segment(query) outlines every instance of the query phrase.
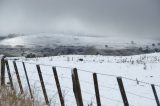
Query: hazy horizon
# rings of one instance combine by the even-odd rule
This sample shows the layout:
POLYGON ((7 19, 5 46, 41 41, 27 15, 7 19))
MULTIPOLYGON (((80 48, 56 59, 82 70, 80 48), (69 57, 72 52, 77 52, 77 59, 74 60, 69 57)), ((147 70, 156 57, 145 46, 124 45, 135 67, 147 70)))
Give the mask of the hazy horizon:
POLYGON ((134 37, 139 38, 137 37, 145 38, 160 39, 160 0, 129 0, 131 1, 125 0, 106 0, 100 1, 96 0, 94 1, 90 0, 82 1, 84 0, 79 1, 73 0, 44 0, 46 1, 40 0, 12 0, 14 1, 6 0, 0 0, 0 33, 31 33, 50 32, 48 33, 56 32, 73 33, 90 34, 97 35, 121 37, 121 36, 128 37, 134 37))

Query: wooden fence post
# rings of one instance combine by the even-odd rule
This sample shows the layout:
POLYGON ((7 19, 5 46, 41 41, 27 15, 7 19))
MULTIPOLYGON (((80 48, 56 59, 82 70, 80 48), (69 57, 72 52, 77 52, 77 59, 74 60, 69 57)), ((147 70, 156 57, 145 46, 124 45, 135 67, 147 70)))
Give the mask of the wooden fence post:
POLYGON ((64 98, 63 98, 60 85, 58 77, 57 72, 55 67, 52 67, 53 71, 56 84, 59 96, 61 104, 61 106, 65 106, 64 102, 64 98))
POLYGON ((39 76, 40 81, 42 88, 42 89, 47 106, 48 104, 49 106, 49 102, 46 90, 43 79, 41 70, 39 65, 36 65, 39 76))
POLYGON ((21 94, 24 93, 21 81, 18 70, 17 66, 15 61, 13 61, 13 63, 15 71, 17 77, 18 83, 20 88, 21 94))
POLYGON ((158 106, 160 106, 160 104, 157 93, 155 87, 155 85, 153 84, 151 84, 152 89, 154 94, 157 105, 158 106))
POLYGON ((1 59, 1 86, 5 86, 5 57, 4 55, 1 59))
POLYGON ((73 86, 73 90, 76 100, 77 106, 83 106, 83 103, 81 91, 80 84, 78 76, 77 70, 75 67, 72 71, 72 78, 73 86))
POLYGON ((119 86, 120 91, 124 104, 124 106, 129 106, 129 105, 125 91, 124 86, 122 80, 122 78, 121 77, 117 77, 117 81, 119 86))
POLYGON ((11 89, 14 90, 14 88, 12 78, 10 71, 9 64, 8 65, 8 60, 5 60, 6 68, 7 68, 8 76, 10 81, 11 89))
POLYGON ((97 102, 97 106, 101 106, 101 102, 100 98, 99 89, 97 77, 97 74, 95 73, 93 73, 93 77, 95 90, 96 98, 97 102))
POLYGON ((28 77, 28 76, 26 69, 25 64, 26 63, 22 62, 25 74, 27 82, 28 85, 31 98, 33 98, 33 96, 30 84, 28 77))

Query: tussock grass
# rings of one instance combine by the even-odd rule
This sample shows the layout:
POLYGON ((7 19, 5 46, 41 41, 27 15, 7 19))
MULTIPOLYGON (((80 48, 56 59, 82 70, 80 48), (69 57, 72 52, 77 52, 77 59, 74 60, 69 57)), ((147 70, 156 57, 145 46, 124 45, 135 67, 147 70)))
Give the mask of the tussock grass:
POLYGON ((0 86, 0 106, 45 106, 40 103, 40 102, 33 99, 31 99, 29 92, 24 91, 26 92, 22 94, 20 92, 19 94, 17 89, 15 90, 11 90, 10 87, 6 86, 0 86))

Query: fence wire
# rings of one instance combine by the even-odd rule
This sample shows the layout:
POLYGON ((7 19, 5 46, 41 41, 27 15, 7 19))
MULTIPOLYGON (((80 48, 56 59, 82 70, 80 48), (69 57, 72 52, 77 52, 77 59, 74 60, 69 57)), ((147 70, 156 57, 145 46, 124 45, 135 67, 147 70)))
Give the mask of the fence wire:
MULTIPOLYGON (((97 75, 101 75, 104 76, 117 78, 118 77, 122 77, 120 78, 136 82, 139 81, 137 82, 141 83, 148 85, 151 85, 151 83, 143 81, 137 80, 139 79, 134 79, 122 76, 120 76, 109 74, 103 73, 93 72, 91 71, 78 68, 76 69, 79 71, 89 73, 91 74, 96 73, 97 75)), ((19 62, 23 62, 29 64, 44 66, 53 67, 63 68, 72 70, 72 69, 76 67, 68 67, 53 65, 47 64, 37 63, 31 62, 20 60, 10 59, 6 58, 6 60, 19 62)), ((137 93, 131 93, 133 92, 126 91, 126 93, 142 98, 143 98, 150 100, 154 100, 155 102, 155 99, 148 97, 136 94, 137 93)), ((103 95, 100 96, 104 99, 105 99, 115 102, 122 103, 123 105, 123 102, 115 99, 108 98, 103 95)), ((100 84, 99 86, 103 86, 101 87, 106 88, 118 91, 120 90, 115 88, 109 87, 108 87, 105 85, 100 84)), ((42 75, 47 76, 53 77, 53 71, 51 74, 43 73, 42 71, 42 75)), ((80 82, 85 83, 92 85, 94 84, 88 81, 82 80, 80 80, 80 82)), ((85 93, 87 94, 94 95, 96 94, 83 90, 81 91, 85 93)), ((53 84, 54 83, 50 83, 48 82, 44 84, 47 86, 52 86, 53 84)), ((29 80, 31 80, 35 82, 40 81, 38 80, 34 80, 36 79, 29 78, 29 80)), ((23 79, 26 79, 25 76, 19 76, 23 79)), ((64 76, 62 77, 68 79, 73 80, 69 77, 64 77, 64 76)), ((28 71, 26 72, 37 73, 37 71, 33 72, 32 71, 28 71)), ((160 87, 160 85, 157 85, 155 84, 156 87, 160 87)), ((64 86, 61 87, 65 87, 71 89, 72 89, 72 88, 64 86)), ((48 89, 46 90, 51 91, 52 91, 54 90, 48 89)), ((129 104, 132 106, 135 106, 131 104, 129 104)), ((83 101, 87 101, 89 100, 85 100, 83 101)), ((101 105, 104 106, 106 105, 101 105)), ((40 91, 42 91, 41 89, 40 91)), ((69 96, 68 94, 67 96, 69 96)))
MULTIPOLYGON (((96 74, 110 77, 116 77, 114 78, 120 77, 124 79, 137 82, 142 83, 147 85, 151 85, 151 83, 143 81, 136 79, 134 79, 122 76, 118 76, 116 75, 103 73, 93 72, 91 71, 78 68, 76 69, 79 71, 80 71, 93 74, 93 73, 97 73, 96 74)), ((22 62, 30 64, 39 65, 44 66, 55 67, 62 68, 71 69, 71 70, 76 67, 68 67, 53 65, 39 63, 29 62, 21 60, 10 59, 6 59, 6 60, 10 60, 18 62, 22 62)), ((160 87, 160 85, 154 84, 156 87, 160 87)))

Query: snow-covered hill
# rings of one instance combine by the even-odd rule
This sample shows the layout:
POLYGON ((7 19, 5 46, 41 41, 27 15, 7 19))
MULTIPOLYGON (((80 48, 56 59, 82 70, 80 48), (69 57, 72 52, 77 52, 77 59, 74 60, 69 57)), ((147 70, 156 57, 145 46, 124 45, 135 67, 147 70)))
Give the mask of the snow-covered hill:
POLYGON ((10 45, 14 47, 14 46, 19 45, 23 45, 27 47, 41 46, 46 47, 51 47, 53 48, 60 45, 71 46, 94 46, 98 48, 105 48, 105 44, 106 45, 111 49, 120 49, 128 47, 132 47, 132 46, 136 47, 150 45, 153 43, 158 43, 159 41, 160 40, 156 40, 138 38, 134 39, 136 38, 121 37, 107 36, 90 35, 76 34, 70 34, 52 33, 39 33, 37 34, 28 34, 21 36, 19 36, 3 40, 0 43, 0 45, 10 45), (131 44, 131 41, 135 41, 133 42, 131 44))
POLYGON ((0 53, 5 55, 8 56, 14 56, 38 57, 45 56, 66 55, 76 54, 81 55, 98 55, 96 54, 105 55, 113 55, 124 56, 141 54, 148 53, 160 52, 160 43, 158 39, 143 38, 123 37, 106 36, 94 35, 76 34, 56 33, 40 33, 36 34, 10 34, 0 40, 0 53))
MULTIPOLYGON (((59 106, 60 103, 56 87, 52 69, 52 66, 56 66, 60 82, 62 88, 62 92, 64 97, 66 106, 76 106, 76 102, 74 96, 72 87, 71 70, 77 67, 81 86, 83 102, 84 102, 84 106, 88 106, 88 104, 92 103, 92 106, 96 106, 96 100, 95 93, 94 89, 93 76, 92 77, 93 72, 97 73, 100 92, 101 101, 103 106, 123 106, 123 102, 120 93, 116 77, 121 76, 123 81, 126 92, 130 106, 156 106, 156 102, 154 97, 153 92, 149 83, 157 85, 156 88, 159 98, 160 98, 160 58, 160 53, 154 53, 152 54, 141 55, 131 56, 117 56, 85 55, 67 55, 47 57, 27 59, 25 58, 21 58, 16 61, 19 71, 21 79, 23 83, 23 88, 28 89, 26 80, 21 60, 25 62, 25 63, 30 82, 33 87, 31 88, 35 90, 35 94, 40 101, 44 101, 44 99, 38 75, 36 68, 36 64, 40 64, 41 69, 47 91, 48 96, 52 106, 59 106)), ((16 82, 16 76, 14 72, 12 60, 9 60, 9 65, 10 65, 14 82, 16 82)))

